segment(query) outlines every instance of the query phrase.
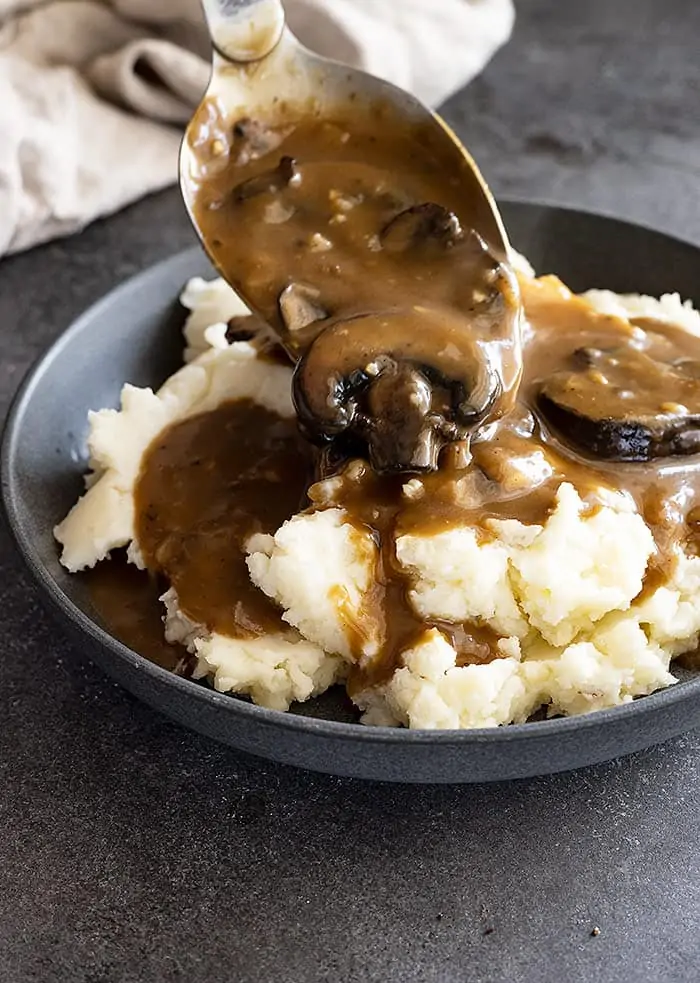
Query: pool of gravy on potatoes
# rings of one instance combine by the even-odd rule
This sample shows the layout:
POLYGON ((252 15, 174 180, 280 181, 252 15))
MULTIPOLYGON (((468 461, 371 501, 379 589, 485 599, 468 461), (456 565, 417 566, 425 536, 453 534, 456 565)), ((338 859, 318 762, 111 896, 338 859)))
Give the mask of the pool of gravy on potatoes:
MULTIPOLYGON (((478 354, 491 364, 497 390, 487 410, 465 438, 440 447, 440 469, 416 468, 416 473, 376 473, 352 443, 335 454, 317 449, 300 436, 295 421, 283 420, 249 401, 227 403, 216 411, 174 425, 156 440, 145 457, 137 489, 138 540, 152 574, 174 584, 184 613, 214 630, 237 637, 288 630, 275 606, 249 582, 242 547, 253 531, 271 532, 303 508, 344 507, 354 525, 371 529, 381 549, 374 585, 359 616, 346 614, 357 660, 350 691, 378 682, 396 667, 401 652, 433 625, 443 630, 457 648, 460 665, 498 658, 497 635, 486 626, 422 622, 408 605, 406 576, 397 568, 392 542, 403 532, 430 534, 466 523, 491 536, 485 520, 493 516, 541 524, 551 511, 559 484, 569 480, 596 509, 600 488, 628 492, 654 533, 659 552, 650 565, 645 590, 668 579, 674 543, 695 553, 700 523, 694 413, 700 414, 700 340, 674 326, 646 320, 631 323, 599 313, 552 278, 515 277, 501 258, 477 248, 456 260, 449 237, 456 227, 404 227, 397 247, 381 245, 396 218, 428 202, 443 206, 469 236, 469 203, 442 179, 441 162, 420 151, 418 134, 400 133, 395 141, 374 139, 373 130, 309 121, 274 132, 246 121, 231 128, 210 114, 201 129, 202 183, 197 205, 199 225, 216 245, 219 267, 244 271, 246 296, 285 339, 292 362, 301 356, 326 323, 377 313, 399 310, 408 318, 413 336, 424 320, 421 358, 431 343, 437 347, 471 324, 482 342, 478 354), (310 310, 319 322, 291 330, 279 295, 302 284, 291 314, 310 310), (361 658, 362 641, 378 627, 384 641, 378 658, 361 658), (511 319, 519 294, 526 314, 522 326, 511 319), (334 475, 332 500, 320 479, 334 475)), ((104 592, 99 602, 109 623, 114 624, 104 592)), ((409 344, 393 355, 416 360, 409 344)), ((126 626, 120 637, 140 648, 126 626)))

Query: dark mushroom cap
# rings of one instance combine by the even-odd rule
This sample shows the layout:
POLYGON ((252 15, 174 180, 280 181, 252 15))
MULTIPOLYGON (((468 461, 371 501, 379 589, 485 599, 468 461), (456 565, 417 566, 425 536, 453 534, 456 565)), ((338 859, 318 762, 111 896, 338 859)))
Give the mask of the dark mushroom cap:
POLYGON ((465 327, 464 320, 450 311, 407 310, 360 316, 331 324, 317 336, 298 363, 294 378, 293 394, 301 425, 310 438, 321 444, 347 432, 366 440, 372 465, 377 472, 436 470, 441 448, 448 442, 467 439, 489 413, 501 393, 500 382, 481 347, 465 327))

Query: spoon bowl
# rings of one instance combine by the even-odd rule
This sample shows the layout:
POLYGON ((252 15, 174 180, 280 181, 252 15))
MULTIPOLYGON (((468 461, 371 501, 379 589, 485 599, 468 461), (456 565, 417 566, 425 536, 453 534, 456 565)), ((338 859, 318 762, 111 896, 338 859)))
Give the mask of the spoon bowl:
POLYGON ((195 230, 214 265, 255 311, 257 305, 233 270, 226 269, 215 243, 208 241, 197 219, 195 199, 202 182, 225 167, 231 129, 240 119, 255 119, 271 127, 308 117, 331 120, 349 109, 374 114, 377 136, 396 127, 420 127, 427 148, 445 162, 446 179, 458 184, 471 203, 470 223, 499 259, 507 260, 509 253, 508 237, 492 194, 469 153, 442 119, 410 94, 389 83, 364 72, 319 56, 304 48, 287 26, 281 0, 202 0, 213 45, 213 64, 210 85, 186 132, 180 155, 180 181, 182 194, 195 230))

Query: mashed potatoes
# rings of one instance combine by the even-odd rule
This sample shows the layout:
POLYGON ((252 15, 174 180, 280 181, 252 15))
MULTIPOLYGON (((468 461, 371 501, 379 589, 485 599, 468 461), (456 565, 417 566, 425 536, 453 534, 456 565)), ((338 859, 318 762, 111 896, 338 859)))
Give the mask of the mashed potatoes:
MULTIPOLYGON (((672 651, 644 620, 652 610, 648 603, 634 607, 655 542, 645 524, 622 496, 617 508, 606 506, 588 514, 574 487, 564 484, 559 489, 556 509, 543 526, 526 526, 514 520, 491 522, 496 539, 482 545, 473 529, 465 527, 430 536, 402 536, 396 542, 397 558, 412 579, 411 602, 420 616, 454 622, 475 621, 504 636, 498 644, 502 657, 484 665, 457 666, 457 653, 441 631, 427 631, 420 643, 403 654, 402 665, 387 684, 355 697, 367 709, 366 722, 399 723, 414 727, 477 727, 524 720, 542 704, 550 704, 554 712, 569 714, 619 704, 675 682, 668 669, 672 651), (562 562, 567 562, 567 576, 562 576, 562 562)), ((318 596, 332 597, 332 578, 320 583, 315 579, 325 563, 324 554, 344 555, 345 585, 355 598, 361 565, 373 570, 371 554, 363 543, 353 547, 341 512, 333 510, 293 518, 273 537, 258 537, 250 542, 249 568, 254 582, 285 609, 285 619, 322 647, 339 652, 348 618, 341 606, 318 608, 313 599, 318 596)), ((687 627, 676 614, 676 641, 687 634, 687 627)), ((700 574, 700 561, 686 561, 694 567, 700 574)))
MULTIPOLYGON (((474 728, 524 721, 543 704, 556 714, 575 714, 623 703, 676 682, 668 667, 673 657, 695 646, 700 628, 700 559, 679 553, 672 579, 652 591, 641 591, 655 543, 649 529, 626 495, 606 492, 593 508, 570 482, 559 487, 554 510, 541 525, 489 519, 487 538, 468 525, 431 533, 398 535, 394 545, 396 559, 407 580, 410 604, 418 617, 439 622, 474 622, 498 635, 498 657, 485 664, 462 665, 447 633, 432 627, 402 652, 395 670, 378 684, 352 694, 366 723, 424 728, 474 728)), ((196 656, 195 678, 207 678, 219 691, 246 695, 260 705, 281 709, 319 694, 345 677, 352 662, 373 659, 383 646, 383 625, 360 618, 376 578, 378 546, 371 532, 353 523, 334 497, 333 481, 325 482, 323 508, 293 516, 272 534, 252 536, 246 547, 251 581, 278 605, 288 630, 252 639, 227 638, 188 618, 172 588, 163 597, 166 639, 183 645, 196 656)), ((89 438, 90 468, 86 493, 54 532, 63 549, 61 560, 71 572, 88 568, 123 546, 136 566, 142 562, 135 531, 134 488, 144 454, 153 439, 171 424, 235 398, 249 398, 287 418, 294 414, 290 395, 291 369, 261 359, 250 344, 226 342, 226 321, 244 313, 240 300, 220 281, 193 280, 181 298, 192 312, 185 328, 187 365, 155 392, 124 386, 120 409, 91 413, 89 438)), ((671 295, 659 301, 592 291, 586 296, 594 306, 614 315, 668 319, 700 334, 700 315, 671 295)), ((408 482, 404 490, 407 499, 416 494, 417 484, 408 482)))
POLYGON ((320 647, 308 642, 295 632, 269 634, 252 638, 233 638, 211 631, 187 617, 180 609, 177 593, 171 588, 161 599, 165 606, 164 629, 167 642, 181 644, 198 658, 193 674, 194 679, 208 678, 218 691, 250 696, 255 703, 272 709, 287 710, 292 702, 303 702, 326 691, 329 687, 343 678, 346 670, 343 661, 336 656, 330 656, 320 647))
MULTIPOLYGON (((377 560, 378 549, 370 533, 356 529, 339 508, 293 517, 274 536, 262 535, 252 537, 249 543, 248 566, 253 582, 284 610, 283 619, 300 630, 305 637, 314 641, 327 651, 338 653, 350 661, 352 626, 359 621, 363 599, 372 586, 377 560)), ((382 638, 375 633, 363 639, 362 655, 373 656, 380 650, 382 638)))
MULTIPOLYGON (((226 320, 247 311, 225 283, 194 280, 187 286, 181 301, 193 310, 184 328, 190 362, 155 392, 126 385, 121 394, 121 410, 103 410, 90 414, 88 442, 90 471, 85 494, 53 532, 63 548, 60 561, 72 572, 92 567, 119 547, 126 547, 130 561, 140 568, 143 564, 136 536, 134 489, 144 454, 155 437, 173 423, 218 407, 232 398, 251 398, 284 418, 295 415, 290 395, 291 369, 259 359, 250 343, 226 343, 226 320)), ((215 633, 192 621, 179 610, 177 594, 172 589, 163 596, 166 640, 183 645, 198 658, 195 677, 209 677, 217 689, 247 695, 260 705, 286 710, 293 701, 302 701, 326 690, 345 672, 342 660, 325 652, 293 631, 250 639, 232 639, 215 633)))

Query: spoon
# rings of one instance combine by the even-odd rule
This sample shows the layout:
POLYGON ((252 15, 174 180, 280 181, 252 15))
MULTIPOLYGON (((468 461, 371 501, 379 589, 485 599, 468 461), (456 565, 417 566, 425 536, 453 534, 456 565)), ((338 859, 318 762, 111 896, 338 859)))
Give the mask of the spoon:
POLYGON ((192 223, 212 261, 253 311, 257 307, 234 270, 222 268, 215 245, 209 241, 199 225, 194 201, 204 173, 197 151, 203 140, 216 135, 216 128, 246 116, 274 123, 293 110, 303 117, 311 111, 322 118, 343 108, 381 103, 384 108, 384 125, 429 125, 447 168, 446 178, 457 179, 473 205, 470 226, 483 238, 498 259, 508 261, 510 250, 505 228, 492 195, 472 157, 444 121, 414 97, 396 86, 358 70, 317 55, 304 48, 286 25, 282 0, 201 0, 213 46, 213 65, 209 87, 185 134, 180 155, 180 182, 182 195, 192 223))
POLYGON ((462 468, 472 434, 511 409, 522 373, 521 306, 506 233, 494 201, 472 158, 442 120, 409 94, 384 81, 308 52, 288 29, 281 0, 202 0, 214 49, 210 85, 186 132, 180 157, 180 188, 194 226, 214 265, 255 315, 268 325, 295 366, 293 398, 301 428, 310 440, 345 457, 363 443, 372 468, 379 473, 436 471, 448 445, 462 468), (272 168, 269 159, 280 146, 283 150, 272 168), (420 192, 402 193, 401 182, 420 192))

